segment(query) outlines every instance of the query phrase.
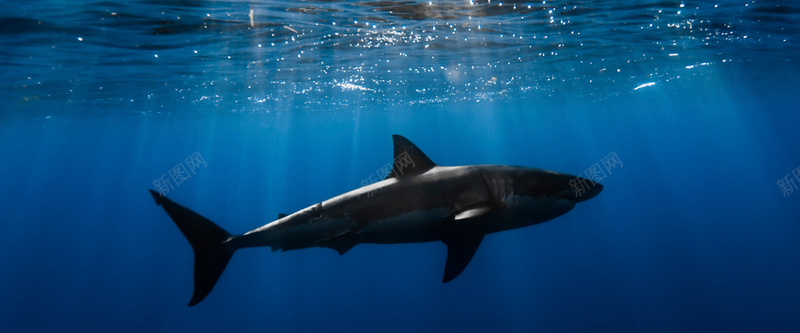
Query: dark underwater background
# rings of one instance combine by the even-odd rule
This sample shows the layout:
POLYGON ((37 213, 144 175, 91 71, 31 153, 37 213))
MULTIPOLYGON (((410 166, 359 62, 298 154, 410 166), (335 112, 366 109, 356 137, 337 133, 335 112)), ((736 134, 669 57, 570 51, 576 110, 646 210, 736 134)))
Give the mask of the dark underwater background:
POLYGON ((800 188, 800 108, 800 3, 793 1, 396 1, 25 1, 3 0, 0 4, 0 322, 3 332, 648 332, 800 332, 800 188), (192 292, 193 251, 173 223, 147 192, 161 179, 171 183, 167 196, 234 233, 243 233, 292 212, 361 186, 392 158, 391 134, 403 134, 440 165, 503 164, 533 167, 579 175, 614 152, 623 164, 607 170, 603 192, 565 215, 544 224, 487 236, 466 271, 452 282, 441 284, 447 247, 440 243, 357 246, 343 256, 323 247, 274 254, 265 248, 238 251, 210 296, 196 307, 186 307, 192 292), (177 184, 169 172, 182 164, 189 177, 177 184), (189 165, 189 156, 201 156, 204 163, 189 165))

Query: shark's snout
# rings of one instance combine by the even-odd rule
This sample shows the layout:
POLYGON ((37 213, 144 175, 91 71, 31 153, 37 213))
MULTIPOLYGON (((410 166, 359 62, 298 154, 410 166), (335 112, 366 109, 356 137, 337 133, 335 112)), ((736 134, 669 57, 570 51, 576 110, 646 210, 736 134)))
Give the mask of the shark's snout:
POLYGON ((576 203, 585 201, 593 198, 599 194, 603 189, 603 185, 584 178, 577 177, 576 179, 575 186, 571 186, 571 189, 565 193, 563 197, 576 203))

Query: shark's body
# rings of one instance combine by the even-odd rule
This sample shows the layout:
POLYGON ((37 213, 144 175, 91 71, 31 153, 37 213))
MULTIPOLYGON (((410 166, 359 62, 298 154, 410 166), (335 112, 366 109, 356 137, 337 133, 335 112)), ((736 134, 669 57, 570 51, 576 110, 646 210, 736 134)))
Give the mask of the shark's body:
POLYGON ((240 248, 270 246, 274 252, 314 247, 329 247, 343 254, 358 243, 376 243, 385 244, 442 241, 449 247, 443 282, 449 282, 464 270, 486 234, 527 226, 552 219, 571 210, 576 203, 596 196, 603 189, 601 185, 579 177, 542 170, 510 166, 486 165, 448 167, 437 166, 417 147, 402 136, 394 135, 395 160, 392 171, 385 180, 342 194, 289 215, 280 215, 278 220, 239 236, 232 236, 212 222, 151 190, 156 203, 161 205, 188 239, 195 252, 195 287, 190 306, 197 304, 210 292, 234 252, 240 248))

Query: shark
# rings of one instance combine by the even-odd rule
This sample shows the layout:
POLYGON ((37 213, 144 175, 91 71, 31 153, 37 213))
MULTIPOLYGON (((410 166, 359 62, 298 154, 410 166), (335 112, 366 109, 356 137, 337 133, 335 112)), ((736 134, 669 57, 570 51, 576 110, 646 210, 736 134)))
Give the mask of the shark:
POLYGON ((529 226, 551 220, 568 212, 578 203, 596 197, 604 189, 601 184, 582 177, 540 169, 503 165, 440 166, 435 163, 413 143, 402 135, 393 135, 394 158, 384 179, 315 204, 291 214, 279 214, 278 219, 240 235, 233 235, 199 214, 176 203, 157 191, 149 190, 156 204, 161 206, 186 238, 194 251, 194 287, 189 306, 197 305, 211 292, 234 253, 242 248, 269 247, 273 251, 285 251, 317 247, 333 249, 342 255, 359 243, 381 244, 441 242, 448 246, 442 283, 450 282, 464 271, 486 235, 529 226))

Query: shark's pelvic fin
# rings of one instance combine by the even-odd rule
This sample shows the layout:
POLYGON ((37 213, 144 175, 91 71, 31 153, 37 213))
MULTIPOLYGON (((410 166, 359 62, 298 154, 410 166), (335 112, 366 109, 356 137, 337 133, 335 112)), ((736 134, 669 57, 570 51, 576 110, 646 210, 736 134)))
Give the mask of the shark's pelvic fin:
POLYGON ((393 168, 391 172, 385 179, 396 178, 400 179, 424 173, 437 165, 432 161, 415 145, 403 136, 394 134, 393 136, 394 151, 393 168))
POLYGON ((341 255, 343 255, 356 245, 356 243, 354 242, 345 242, 341 241, 343 242, 330 242, 322 246, 324 246, 335 250, 341 255))
POLYGON ((157 205, 161 205, 187 239, 192 247, 195 255, 194 276, 194 289, 192 298, 188 305, 192 306, 197 304, 205 298, 213 288, 236 249, 230 249, 225 246, 225 242, 233 238, 230 234, 206 218, 172 201, 154 190, 149 190, 157 205))

